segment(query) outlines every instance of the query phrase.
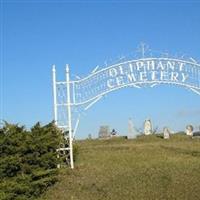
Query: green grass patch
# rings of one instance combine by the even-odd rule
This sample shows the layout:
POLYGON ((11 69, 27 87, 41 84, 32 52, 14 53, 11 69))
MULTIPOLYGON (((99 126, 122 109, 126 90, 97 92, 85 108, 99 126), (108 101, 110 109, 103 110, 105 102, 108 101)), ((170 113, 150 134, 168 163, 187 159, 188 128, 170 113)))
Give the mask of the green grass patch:
POLYGON ((118 138, 110 140, 93 140, 77 141, 76 144, 79 148, 79 152, 74 170, 68 169, 62 169, 59 174, 59 182, 49 189, 39 200, 106 200, 123 200, 146 199, 150 200, 161 199, 189 199, 193 200, 200 199, 200 139, 194 140, 182 134, 175 134, 168 140, 164 140, 161 135, 141 136, 133 140, 127 140, 122 138, 118 138))

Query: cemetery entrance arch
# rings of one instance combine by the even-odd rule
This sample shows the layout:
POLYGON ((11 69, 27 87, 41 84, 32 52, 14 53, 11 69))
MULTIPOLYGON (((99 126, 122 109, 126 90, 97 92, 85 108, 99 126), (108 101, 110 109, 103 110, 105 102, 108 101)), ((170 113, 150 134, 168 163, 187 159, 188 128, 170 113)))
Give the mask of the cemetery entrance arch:
POLYGON ((71 168, 74 168, 73 159, 73 152, 72 145, 74 136, 78 127, 81 110, 86 110, 96 103, 98 101, 105 95, 113 91, 126 87, 140 88, 145 87, 153 87, 157 85, 166 84, 174 85, 187 88, 199 95, 200 95, 200 65, 194 60, 188 60, 171 58, 157 57, 153 58, 144 58, 126 61, 115 64, 99 70, 97 66, 86 78, 79 78, 75 80, 70 80, 70 73, 68 64, 66 67, 66 81, 56 81, 56 70, 54 65, 53 68, 53 80, 54 102, 54 119, 57 126, 65 131, 69 142, 69 146, 62 150, 68 151, 69 153, 71 168))

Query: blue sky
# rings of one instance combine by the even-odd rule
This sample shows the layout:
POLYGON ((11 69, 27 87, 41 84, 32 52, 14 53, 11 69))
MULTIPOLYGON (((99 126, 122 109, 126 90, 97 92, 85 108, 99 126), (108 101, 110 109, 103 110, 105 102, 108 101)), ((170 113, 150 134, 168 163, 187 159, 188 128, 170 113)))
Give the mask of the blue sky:
MULTIPOLYGON (((72 75, 79 75, 83 77, 92 71, 96 65, 104 66, 105 61, 110 59, 117 60, 121 55, 125 56, 135 51, 140 42, 146 42, 152 50, 167 51, 174 55, 188 55, 200 61, 200 3, 196 1, 107 1, 32 1, 2 0, 1 5, 1 103, 0 118, 10 122, 23 124, 30 127, 38 121, 46 124, 53 119, 53 105, 52 88, 51 65, 56 64, 58 79, 63 80, 66 62, 70 65, 72 75)), ((80 126, 76 137, 83 138, 90 134, 97 135, 100 125, 109 125, 125 136, 128 128, 128 118, 132 117, 134 123, 137 128, 141 128, 146 118, 151 118, 155 127, 163 128, 163 126, 167 126, 173 130, 184 130, 187 124, 192 124, 196 127, 200 125, 200 96, 188 90, 178 87, 160 86, 155 88, 133 89, 123 89, 109 94, 81 117, 80 126)))

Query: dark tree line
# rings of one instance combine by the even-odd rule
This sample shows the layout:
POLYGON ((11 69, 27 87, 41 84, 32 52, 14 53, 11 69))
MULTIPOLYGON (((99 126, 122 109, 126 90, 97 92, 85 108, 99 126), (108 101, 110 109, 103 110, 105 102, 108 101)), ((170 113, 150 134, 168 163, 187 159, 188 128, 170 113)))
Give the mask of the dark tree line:
POLYGON ((22 200, 33 199, 37 197, 49 187, 57 181, 57 164, 58 162, 56 150, 58 147, 62 139, 62 135, 56 127, 53 122, 41 127, 40 123, 38 123, 31 128, 31 130, 26 130, 24 126, 15 125, 5 122, 4 126, 0 130, 0 198, 2 200, 22 200))

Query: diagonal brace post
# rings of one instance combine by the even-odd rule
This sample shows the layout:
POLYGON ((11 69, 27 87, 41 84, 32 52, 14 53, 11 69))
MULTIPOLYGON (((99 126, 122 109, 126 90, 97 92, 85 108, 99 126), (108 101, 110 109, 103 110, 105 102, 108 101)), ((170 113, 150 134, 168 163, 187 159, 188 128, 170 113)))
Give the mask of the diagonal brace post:
POLYGON ((66 75, 67 97, 67 107, 68 119, 67 124, 68 122, 69 139, 69 143, 70 159, 70 165, 72 169, 74 168, 73 153, 73 146, 72 129, 72 124, 71 107, 71 98, 70 94, 71 96, 70 87, 70 76, 69 65, 66 65, 66 75))

